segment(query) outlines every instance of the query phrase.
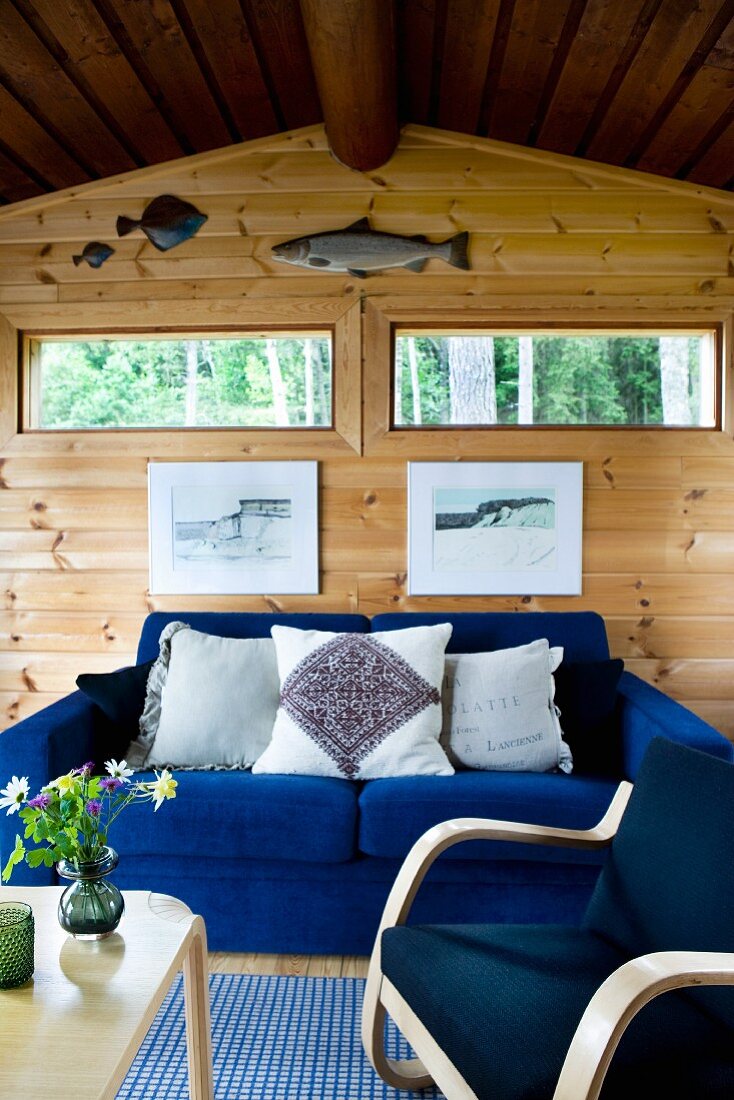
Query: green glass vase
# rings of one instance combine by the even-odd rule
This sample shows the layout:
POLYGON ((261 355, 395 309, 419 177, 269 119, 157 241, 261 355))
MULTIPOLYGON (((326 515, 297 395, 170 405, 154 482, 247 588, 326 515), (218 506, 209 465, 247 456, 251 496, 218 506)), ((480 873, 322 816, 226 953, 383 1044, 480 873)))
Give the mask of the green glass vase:
POLYGON ((34 920, 31 908, 27 903, 10 901, 0 903, 0 989, 11 989, 26 983, 32 977, 34 970, 34 920))
POLYGON ((56 864, 58 874, 63 878, 72 880, 60 898, 58 910, 58 918, 62 928, 77 939, 95 940, 104 939, 117 929, 124 911, 124 901, 119 889, 105 878, 117 867, 119 855, 112 849, 106 846, 95 861, 75 863, 64 859, 56 864))

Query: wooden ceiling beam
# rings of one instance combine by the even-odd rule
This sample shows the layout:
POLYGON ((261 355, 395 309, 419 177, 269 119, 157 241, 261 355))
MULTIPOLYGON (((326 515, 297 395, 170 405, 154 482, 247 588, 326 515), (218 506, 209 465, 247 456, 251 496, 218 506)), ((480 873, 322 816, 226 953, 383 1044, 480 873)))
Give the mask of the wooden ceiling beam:
POLYGON ((399 135, 398 123, 394 16, 392 0, 300 0, 305 29, 324 116, 326 130, 332 152, 338 161, 354 170, 369 171, 381 166, 393 155, 399 135))

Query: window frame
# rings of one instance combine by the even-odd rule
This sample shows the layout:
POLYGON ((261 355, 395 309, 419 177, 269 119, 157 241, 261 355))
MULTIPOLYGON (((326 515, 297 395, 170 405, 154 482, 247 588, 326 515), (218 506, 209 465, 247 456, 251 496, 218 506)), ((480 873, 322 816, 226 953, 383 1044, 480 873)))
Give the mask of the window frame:
POLYGON ((505 322, 489 325, 476 322, 461 326, 426 324, 418 325, 406 325, 393 322, 391 326, 390 351, 390 419, 389 430, 415 432, 436 430, 445 431, 558 431, 671 431, 678 430, 686 432, 721 431, 722 420, 722 328, 720 324, 703 326, 669 322, 651 326, 647 323, 599 324, 593 327, 586 323, 545 323, 534 325, 509 325, 505 322), (398 336, 413 336, 421 333, 437 336, 468 335, 474 331, 491 335, 526 336, 615 335, 624 336, 639 333, 651 336, 672 335, 683 333, 691 335, 711 335, 713 339, 714 393, 714 423, 707 425, 676 425, 632 423, 618 424, 599 422, 576 424, 559 422, 522 424, 501 423, 495 424, 451 424, 445 423, 429 425, 399 424, 395 423, 396 349, 398 336))
POLYGON ((734 386, 732 382, 732 314, 724 308, 693 306, 688 310, 617 309, 607 303, 602 313, 597 304, 582 302, 576 310, 531 307, 525 310, 516 303, 446 298, 432 306, 404 299, 386 299, 379 303, 372 301, 366 304, 364 373, 373 382, 365 386, 365 453, 373 455, 403 453, 419 458, 496 456, 503 452, 515 454, 526 433, 544 433, 543 447, 560 454, 570 438, 585 432, 601 448, 618 448, 620 436, 655 434, 679 442, 685 438, 696 440, 702 432, 730 438, 734 417, 734 386), (467 332, 474 330, 524 332, 624 331, 708 331, 714 335, 715 389, 715 424, 711 426, 529 424, 525 425, 394 425, 395 337, 398 331, 467 332))
POLYGON ((9 365, 0 382, 5 388, 0 415, 0 445, 14 454, 98 455, 125 454, 130 456, 167 455, 184 457, 204 454, 209 458, 313 458, 361 453, 362 435, 361 404, 361 314, 359 301, 334 297, 317 299, 287 298, 226 301, 215 305, 205 300, 183 302, 83 303, 50 308, 33 304, 2 312, 0 338, 9 365), (79 339, 91 336, 131 337, 143 335, 197 334, 231 336, 238 333, 291 332, 298 330, 332 333, 332 427, 257 428, 246 427, 41 429, 27 427, 25 407, 27 384, 24 367, 24 341, 42 337, 79 339), (143 317, 136 324, 129 319, 136 315, 143 317))
POLYGON ((333 325, 318 327, 310 326, 298 326, 243 329, 239 326, 235 332, 179 329, 163 333, 157 330, 119 333, 23 333, 21 357, 23 380, 21 391, 21 423, 23 433, 35 432, 55 435, 65 431, 79 433, 131 432, 138 431, 153 432, 176 431, 190 432, 203 431, 263 431, 285 433, 296 431, 333 431, 335 418, 334 367, 335 334, 333 325), (299 336, 328 337, 331 349, 331 385, 330 422, 325 425, 221 425, 217 424, 175 425, 89 426, 62 428, 40 426, 40 408, 42 391, 41 378, 40 348, 43 341, 78 343, 101 341, 154 341, 197 339, 237 339, 278 337, 295 338, 299 336))

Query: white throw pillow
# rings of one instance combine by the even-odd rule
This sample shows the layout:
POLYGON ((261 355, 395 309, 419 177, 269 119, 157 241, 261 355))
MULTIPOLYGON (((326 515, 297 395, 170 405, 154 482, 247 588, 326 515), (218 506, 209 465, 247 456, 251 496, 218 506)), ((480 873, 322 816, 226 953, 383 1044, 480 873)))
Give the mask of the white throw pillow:
POLYGON ((241 639, 212 636, 180 624, 168 624, 161 636, 161 656, 151 671, 145 708, 141 720, 141 738, 130 747, 128 759, 134 766, 240 769, 249 767, 263 751, 270 738, 278 705, 279 684, 274 644, 271 638, 241 639))
POLYGON ((442 738, 452 760, 466 767, 476 769, 544 772, 557 768, 567 773, 572 771, 571 751, 563 740, 554 702, 554 683, 552 674, 562 661, 563 648, 551 648, 545 638, 526 645, 497 651, 466 654, 447 654, 443 696, 444 720, 442 738))
POLYGON ((274 626, 272 630, 281 684, 280 702, 271 743, 253 767, 253 772, 318 775, 354 779, 370 779, 400 776, 453 774, 453 769, 439 743, 441 720, 440 689, 443 676, 445 648, 453 630, 450 623, 369 634, 339 634, 274 626))

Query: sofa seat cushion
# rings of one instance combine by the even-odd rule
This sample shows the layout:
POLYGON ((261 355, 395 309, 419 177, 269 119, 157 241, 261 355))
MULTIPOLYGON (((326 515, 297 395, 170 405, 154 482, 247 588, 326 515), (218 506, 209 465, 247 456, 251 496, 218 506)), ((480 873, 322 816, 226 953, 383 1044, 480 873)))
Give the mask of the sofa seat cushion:
MULTIPOLYGON (((177 772, 177 797, 154 814, 143 807, 126 815, 126 831, 120 830, 118 845, 122 860, 135 855, 226 857, 228 861, 242 858, 334 863, 349 860, 355 853, 357 809, 357 786, 345 780, 317 777, 253 775, 249 772, 177 772)), ((137 773, 134 779, 153 779, 153 773, 137 773)), ((118 835, 113 831, 111 841, 114 845, 118 835)), ((235 865, 231 864, 233 874, 237 873, 235 865)))
MULTIPOLYGON (((423 832, 440 822, 459 817, 491 818, 569 828, 590 828, 602 818, 617 788, 617 782, 600 777, 571 776, 555 773, 521 773, 465 771, 450 777, 418 777, 387 779, 366 783, 359 799, 360 816, 359 849, 366 854, 390 858, 402 858, 423 832)), ((443 858, 480 859, 484 858, 543 861, 602 863, 604 853, 512 843, 474 841, 451 848, 443 858)))
MULTIPOLYGON (((511 1097, 517 1100, 550 1100, 569 1045, 586 1006, 599 985, 627 958, 622 952, 593 934, 562 926, 494 925, 398 927, 386 930, 382 939, 382 969, 478 1097, 511 1097)), ((631 1023, 613 1059, 600 1100, 627 1100, 631 1097, 672 1096, 691 1099, 732 1096, 734 1073, 730 1033, 693 1006, 684 994, 668 993, 647 1005, 631 1023)))

